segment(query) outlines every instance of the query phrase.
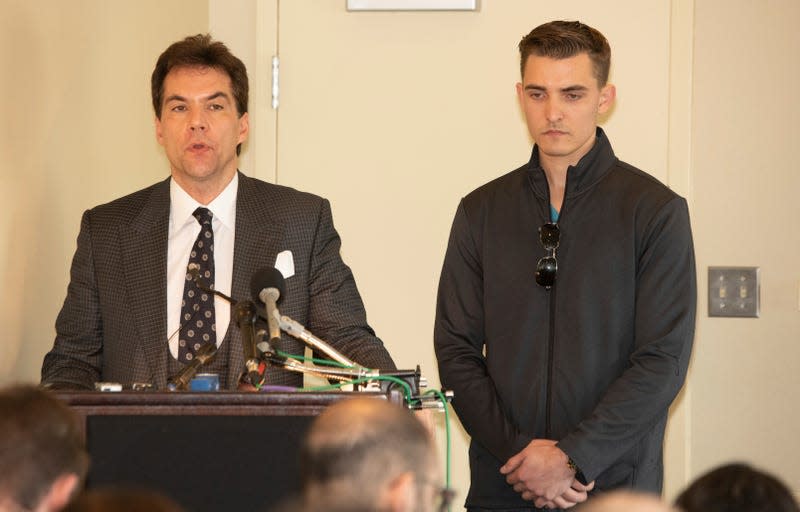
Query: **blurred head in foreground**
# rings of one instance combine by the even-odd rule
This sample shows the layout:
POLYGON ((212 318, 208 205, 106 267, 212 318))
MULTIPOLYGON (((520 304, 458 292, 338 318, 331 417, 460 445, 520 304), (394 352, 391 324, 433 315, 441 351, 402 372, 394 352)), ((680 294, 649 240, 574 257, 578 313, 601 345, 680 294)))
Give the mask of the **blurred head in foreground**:
POLYGON ((399 512, 408 511, 423 512, 437 510, 446 494, 442 486, 432 439, 423 424, 408 409, 374 398, 355 398, 340 402, 330 407, 313 422, 303 448, 302 465, 304 476, 303 504, 305 510, 383 511, 399 512))
POLYGON ((81 486, 87 472, 89 459, 84 447, 83 438, 77 418, 67 406, 48 392, 33 386, 19 385, 0 390, 0 510, 48 512, 61 510, 81 486))
POLYGON ((686 512, 800 512, 800 508, 786 485, 772 475, 743 463, 733 463, 718 467, 701 476, 688 486, 676 499, 676 505, 686 512))

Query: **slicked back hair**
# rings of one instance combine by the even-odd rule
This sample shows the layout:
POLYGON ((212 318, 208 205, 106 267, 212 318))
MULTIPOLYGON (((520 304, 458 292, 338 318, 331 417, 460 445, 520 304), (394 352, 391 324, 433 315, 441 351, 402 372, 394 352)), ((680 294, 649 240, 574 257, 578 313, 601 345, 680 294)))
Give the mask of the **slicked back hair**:
POLYGON ((520 73, 524 75, 525 66, 529 56, 533 55, 555 59, 571 58, 582 53, 587 53, 592 63, 595 76, 601 89, 608 81, 611 53, 609 44, 603 34, 589 26, 577 21, 553 21, 539 26, 523 37, 519 44, 520 58, 520 73))
POLYGON ((242 61, 231 53, 224 43, 213 40, 209 34, 198 34, 174 43, 167 48, 159 57, 151 77, 151 89, 152 101, 156 117, 160 119, 163 104, 164 82, 166 77, 173 68, 186 67, 209 67, 222 71, 230 77, 232 90, 239 117, 248 111, 248 104, 249 84, 246 68, 242 61))

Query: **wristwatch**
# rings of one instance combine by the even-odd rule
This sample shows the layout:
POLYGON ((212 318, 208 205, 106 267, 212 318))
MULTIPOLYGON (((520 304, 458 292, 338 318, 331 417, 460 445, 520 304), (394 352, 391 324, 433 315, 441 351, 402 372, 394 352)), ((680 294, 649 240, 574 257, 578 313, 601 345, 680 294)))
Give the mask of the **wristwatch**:
POLYGON ((567 466, 568 466, 570 470, 574 471, 576 479, 583 484, 586 485, 587 483, 584 476, 582 472, 575 462, 574 462, 572 458, 568 456, 567 466))

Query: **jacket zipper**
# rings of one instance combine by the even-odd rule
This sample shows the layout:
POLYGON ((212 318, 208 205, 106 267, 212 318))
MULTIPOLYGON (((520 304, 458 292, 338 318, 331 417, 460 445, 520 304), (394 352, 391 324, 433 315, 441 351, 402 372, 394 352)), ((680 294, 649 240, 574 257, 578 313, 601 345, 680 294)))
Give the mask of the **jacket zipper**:
MULTIPOLYGON (((548 348, 548 362, 546 384, 545 439, 552 439, 552 429, 551 420, 553 396, 554 348, 555 348, 556 292, 558 281, 558 268, 556 278, 549 292, 549 313, 548 348)), ((569 174, 567 173, 564 189, 564 196, 556 224, 560 224, 563 219, 567 198, 567 194, 569 178, 569 174)), ((546 191, 547 189, 546 218, 552 222, 549 182, 547 182, 546 191)))

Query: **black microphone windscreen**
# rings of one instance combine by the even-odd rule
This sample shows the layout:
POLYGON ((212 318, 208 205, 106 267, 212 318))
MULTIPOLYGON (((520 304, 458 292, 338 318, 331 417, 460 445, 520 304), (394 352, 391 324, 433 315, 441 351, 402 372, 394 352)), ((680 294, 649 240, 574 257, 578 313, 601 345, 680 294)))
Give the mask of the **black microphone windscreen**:
POLYGON ((274 288, 278 290, 281 297, 284 295, 285 289, 285 280, 281 272, 273 267, 265 267, 254 273, 251 279, 251 289, 252 297, 260 302, 259 293, 266 288, 274 288))

